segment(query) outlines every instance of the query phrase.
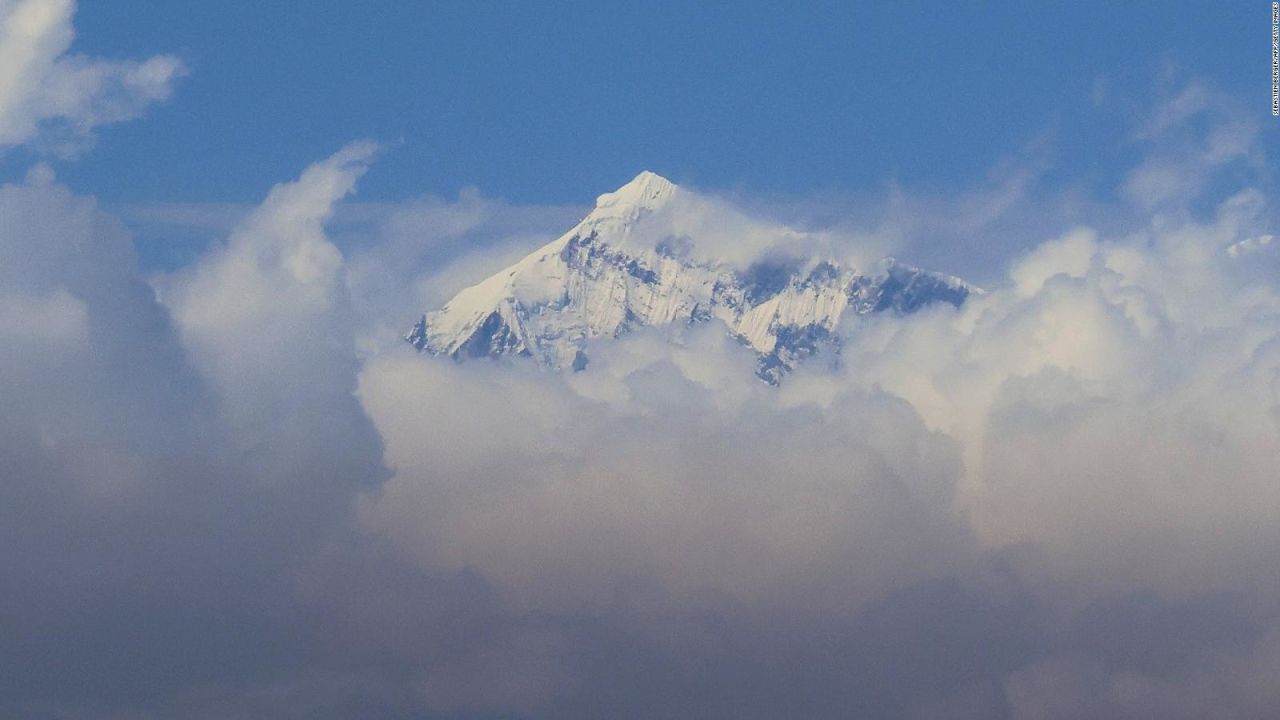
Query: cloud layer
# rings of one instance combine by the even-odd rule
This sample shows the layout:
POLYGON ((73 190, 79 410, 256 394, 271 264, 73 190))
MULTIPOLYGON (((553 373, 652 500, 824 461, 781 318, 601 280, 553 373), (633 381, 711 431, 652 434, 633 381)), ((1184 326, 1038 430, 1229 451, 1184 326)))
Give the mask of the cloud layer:
POLYGON ((1280 449, 1280 301, 1274 281, 1278 257, 1262 251, 1244 263, 1227 250, 1259 225, 1265 205, 1255 190, 1225 199, 1211 219, 1111 238, 1077 227, 1014 260, 1003 284, 956 311, 944 307, 905 318, 857 318, 837 367, 810 364, 775 392, 751 381, 744 350, 707 328, 676 350, 642 333, 594 350, 592 367, 562 382, 515 368, 456 365, 388 354, 363 366, 360 397, 384 439, 393 478, 365 505, 364 520, 412 552, 426 568, 477 571, 514 610, 557 620, 535 665, 562 668, 547 675, 507 665, 504 653, 466 665, 468 677, 530 673, 540 691, 507 706, 482 693, 440 699, 437 711, 471 708, 589 716, 601 687, 628 689, 609 712, 748 717, 837 715, 855 709, 871 717, 1257 716, 1277 698, 1261 678, 1273 662, 1278 574, 1268 558, 1280 526, 1271 469, 1280 449), (617 648, 575 627, 583 622, 623 635, 617 648), (633 652, 662 668, 648 686, 633 652), (583 667, 602 653, 615 665, 583 667))
MULTIPOLYGON (((906 317, 857 317, 841 328, 843 351, 806 364, 779 389, 754 380, 752 353, 711 326, 692 329, 678 346, 643 331, 593 348, 590 368, 562 377, 517 364, 460 363, 417 356, 395 338, 416 312, 560 229, 566 208, 520 208, 467 191, 456 202, 425 198, 387 208, 344 204, 380 150, 356 141, 276 187, 194 263, 165 275, 143 277, 126 226, 37 167, 21 182, 0 185, 0 669, 0 716, 48 718, 796 717, 971 718, 1267 718, 1280 701, 1273 678, 1280 669, 1280 502, 1274 482, 1280 439, 1280 264, 1257 142, 1211 92, 1194 85, 1170 93, 1161 120, 1140 121, 1131 141, 1149 149, 1097 215, 1064 199, 1033 236, 995 242, 987 294, 906 317)), ((70 3, 9 2, 1 7, 0 145, 37 141, 49 121, 83 133, 162 96, 180 66, 162 58, 131 66, 68 58, 70 3)), ((903 196, 891 202, 878 229, 820 233, 823 252, 858 253, 947 244, 926 232, 953 216, 974 233, 1047 206, 1030 195, 1031 169, 947 203, 903 196)), ((734 239, 743 216, 725 199, 682 207, 674 232, 707 234, 716 251, 749 259, 773 238, 734 239)))
POLYGON ((707 326, 675 346, 644 332, 598 347, 586 372, 556 377, 527 367, 431 360, 379 342, 352 298, 412 297, 428 274, 369 272, 401 254, 377 241, 342 254, 324 227, 377 151, 357 142, 279 186, 193 267, 144 283, 121 225, 41 172, 0 189, 4 403, 0 421, 6 464, 3 555, 6 713, 60 717, 346 717, 492 716, 919 717, 1262 717, 1277 700, 1270 680, 1280 658, 1273 460, 1280 451, 1280 259, 1258 233, 1269 217, 1262 192, 1241 190, 1203 218, 1139 225, 1120 237, 1077 226, 1013 258, 1002 282, 962 307, 851 322, 841 356, 806 365, 777 390, 752 379, 750 352, 707 326))

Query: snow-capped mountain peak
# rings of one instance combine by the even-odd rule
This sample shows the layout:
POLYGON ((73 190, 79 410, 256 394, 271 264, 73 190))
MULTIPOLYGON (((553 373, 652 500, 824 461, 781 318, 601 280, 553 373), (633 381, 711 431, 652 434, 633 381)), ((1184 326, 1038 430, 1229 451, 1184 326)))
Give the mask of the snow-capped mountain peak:
POLYGON ((754 236, 776 237, 780 252, 767 252, 746 267, 712 260, 692 252, 699 238, 677 233, 680 225, 672 222, 674 198, 698 199, 657 174, 646 171, 616 191, 599 196, 594 209, 572 229, 515 264, 462 291, 439 310, 426 313, 405 338, 421 351, 458 358, 507 355, 528 356, 547 368, 580 370, 586 365, 589 342, 616 337, 638 326, 665 328, 677 337, 681 328, 694 323, 718 322, 759 356, 759 376, 774 384, 802 358, 826 346, 838 351, 837 326, 846 313, 909 312, 934 301, 959 306, 973 289, 956 278, 915 269, 887 259, 867 274, 827 259, 800 260, 784 251, 805 233, 753 222, 733 210, 734 227, 754 236))
POLYGON ((632 180, 615 191, 603 194, 598 197, 594 208, 575 229, 579 234, 588 235, 595 233, 601 235, 623 234, 638 223, 641 218, 663 208, 676 196, 678 188, 667 179, 649 171, 643 171, 632 180))
POLYGON ((628 213, 635 211, 653 210, 661 206, 677 192, 677 186, 665 178, 646 169, 616 191, 599 195, 592 216, 600 216, 605 214, 628 213))

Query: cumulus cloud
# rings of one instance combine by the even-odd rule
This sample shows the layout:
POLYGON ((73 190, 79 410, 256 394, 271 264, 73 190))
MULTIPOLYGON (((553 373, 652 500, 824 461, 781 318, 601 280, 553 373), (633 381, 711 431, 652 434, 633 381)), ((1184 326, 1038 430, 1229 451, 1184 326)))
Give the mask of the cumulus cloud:
MULTIPOLYGON (((536 716, 628 715, 946 717, 1264 717, 1275 696, 1265 678, 1273 666, 1277 575, 1268 551, 1279 540, 1272 464, 1280 452, 1280 293, 1266 230, 1274 217, 1264 192, 1246 186, 1199 213, 1109 209, 1102 228, 1080 216, 1010 256, 983 296, 905 317, 849 317, 837 362, 808 363, 776 390, 751 381, 749 353, 710 327, 694 329, 676 345, 642 332, 595 346, 588 369, 561 379, 521 367, 424 359, 403 351, 376 356, 362 366, 359 395, 384 441, 392 479, 362 503, 362 521, 431 572, 469 571, 486 580, 510 617, 539 618, 538 633, 475 648, 453 663, 423 670, 423 704, 434 711, 518 712, 536 716), (527 681, 519 698, 503 694, 513 672, 527 681), (531 636, 543 654, 527 654, 531 636)), ((1206 111, 1187 100, 1186 118, 1206 111)))
POLYGON ((226 243, 211 249, 201 261, 162 285, 163 298, 174 314, 192 358, 213 384, 239 397, 229 399, 229 411, 241 415, 281 412, 279 392, 296 399, 309 395, 301 387, 323 394, 348 386, 355 362, 350 348, 351 328, 342 253, 329 241, 323 228, 337 201, 351 192, 378 148, 370 143, 359 141, 307 169, 297 181, 276 186, 258 209, 233 230, 226 243), (286 386, 278 368, 297 366, 286 386))
POLYGON ((139 274, 129 237, 121 224, 41 171, 0 191, 0 439, 4 453, 0 581, 7 589, 0 631, 8 639, 0 656, 0 712, 9 716, 104 717, 136 715, 221 716, 232 706, 263 714, 283 687, 320 686, 315 626, 306 613, 304 576, 363 552, 351 522, 355 498, 383 478, 380 441, 353 396, 355 359, 350 326, 342 326, 341 258, 317 229, 335 200, 349 190, 371 149, 357 144, 277 190, 226 244, 168 286, 177 312, 159 302, 153 289, 139 274), (228 291, 251 292, 274 312, 236 314, 232 303, 216 322, 199 311, 231 297, 228 291), (349 553, 326 562, 330 542, 349 553), (274 348, 251 354, 254 341, 274 348))
POLYGON ((472 709, 586 716, 602 688, 626 687, 628 698, 651 709, 662 693, 634 676, 646 657, 692 689, 668 707, 708 716, 820 716, 859 708, 872 717, 1135 717, 1154 712, 1257 717, 1272 693, 1259 682, 1271 650, 1259 638, 1275 629, 1275 573, 1267 551, 1277 540, 1272 461, 1280 452, 1280 293, 1273 278, 1227 251, 1266 217, 1263 199, 1252 189, 1226 199, 1208 219, 1112 237, 1088 227, 1070 228, 1011 261, 1003 283, 961 307, 850 321, 838 367, 810 363, 776 391, 750 380, 748 352, 706 327, 675 348, 642 332, 594 349, 592 366, 564 380, 517 367, 466 365, 390 353, 363 365, 359 395, 384 440, 393 477, 363 508, 364 523, 393 539, 433 572, 467 569, 486 579, 509 609, 545 618, 536 671, 515 669, 482 650, 458 668, 427 671, 428 686, 518 672, 538 689, 512 706, 479 692, 468 695, 472 709), (581 659, 600 653, 615 665, 585 668, 581 659))
POLYGON ((174 81, 186 72, 184 64, 175 56, 159 55, 140 62, 105 60, 67 53, 74 37, 72 19, 75 9, 74 0, 3 0, 0 4, 0 149, 38 141, 61 154, 74 154, 91 141, 93 128, 136 118, 149 104, 169 98, 174 81))

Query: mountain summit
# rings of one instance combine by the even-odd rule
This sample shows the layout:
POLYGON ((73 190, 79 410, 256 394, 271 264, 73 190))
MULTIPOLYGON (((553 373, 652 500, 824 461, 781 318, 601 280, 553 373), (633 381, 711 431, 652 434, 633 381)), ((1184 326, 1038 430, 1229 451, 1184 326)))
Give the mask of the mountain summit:
POLYGON ((974 289, 957 278, 916 269, 886 258, 867 274, 828 259, 800 257, 786 251, 806 234, 760 223, 681 188, 655 173, 645 171, 616 191, 599 196, 594 209, 570 231, 511 266, 462 291, 439 310, 426 313, 405 338, 421 351, 458 358, 512 355, 529 357, 548 368, 581 370, 587 363, 588 340, 617 337, 636 327, 663 327, 675 338, 680 329, 694 323, 718 322, 758 356, 758 376, 774 385, 803 358, 828 345, 838 351, 839 339, 833 334, 844 313, 911 312, 929 303, 961 304, 974 289), (749 263, 737 265, 708 256, 699 245, 699 234, 722 234, 726 224, 733 232, 774 243, 749 263))
POLYGON ((601 216, 607 214, 623 214, 656 209, 661 206, 676 193, 677 186, 658 174, 645 170, 614 192, 604 194, 598 197, 593 215, 601 216))

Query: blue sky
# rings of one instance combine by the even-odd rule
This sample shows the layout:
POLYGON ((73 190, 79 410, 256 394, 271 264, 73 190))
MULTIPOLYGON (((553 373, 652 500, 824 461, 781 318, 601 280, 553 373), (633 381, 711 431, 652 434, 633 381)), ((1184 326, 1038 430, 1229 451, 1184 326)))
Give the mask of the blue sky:
MULTIPOLYGON (((361 199, 398 199, 429 193, 451 196, 466 184, 518 203, 582 203, 647 168, 695 185, 777 195, 856 191, 897 182, 916 188, 944 189, 981 179, 993 165, 1047 133, 1053 136, 1053 182, 1105 175, 1126 158, 1116 145, 1159 92, 1159 77, 1171 68, 1194 74, 1264 110, 1269 102, 1268 7, 1260 2, 994 3, 981 9, 961 3, 686 3, 498 3, 357 3, 323 0, 301 4, 229 0, 213 3, 118 1, 86 3, 77 11, 75 51, 104 57, 140 57, 162 51, 180 56, 190 69, 170 100, 132 123, 104 129, 92 154, 57 167, 60 179, 111 204, 147 201, 253 202, 274 183, 353 139, 366 137, 392 146, 363 184, 361 199)), ((30 156, 8 157, 8 175, 20 173, 30 156)))

